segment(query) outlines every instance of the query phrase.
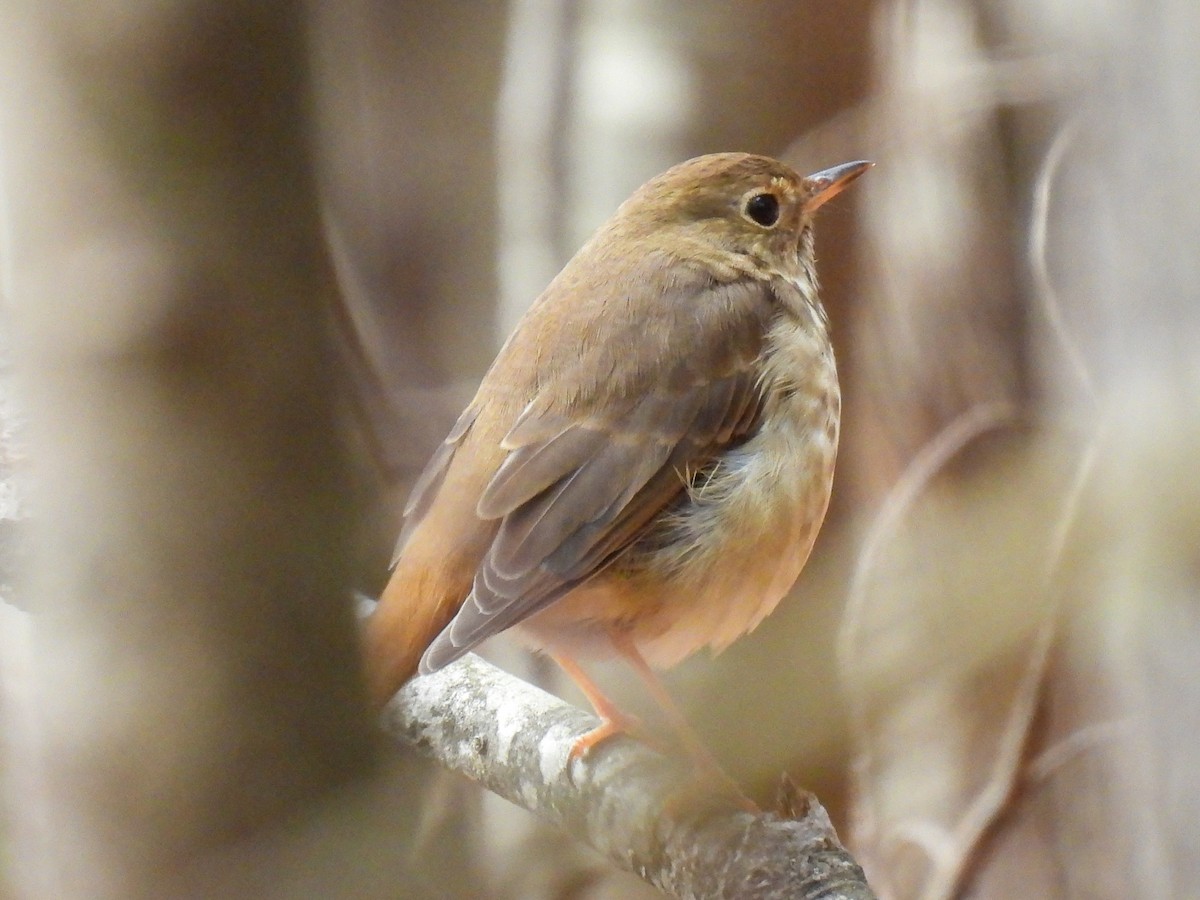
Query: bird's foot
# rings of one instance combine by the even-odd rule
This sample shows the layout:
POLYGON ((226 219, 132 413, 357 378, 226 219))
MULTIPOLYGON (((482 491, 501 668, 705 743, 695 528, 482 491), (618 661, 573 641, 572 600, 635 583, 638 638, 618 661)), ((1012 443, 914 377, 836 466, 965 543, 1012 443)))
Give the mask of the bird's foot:
POLYGON ((647 746, 660 754, 668 755, 671 749, 662 739, 645 726, 638 717, 623 712, 611 704, 606 704, 603 711, 597 711, 600 717, 600 724, 585 733, 575 741, 569 754, 571 760, 582 759, 596 746, 615 736, 627 736, 647 746))

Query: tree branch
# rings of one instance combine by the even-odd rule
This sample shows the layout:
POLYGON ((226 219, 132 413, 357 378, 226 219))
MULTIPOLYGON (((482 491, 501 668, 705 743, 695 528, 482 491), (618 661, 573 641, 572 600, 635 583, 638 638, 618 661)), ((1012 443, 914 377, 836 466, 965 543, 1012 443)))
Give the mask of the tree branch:
POLYGON ((688 898, 865 900, 873 897, 861 869, 842 846, 823 807, 812 797, 792 819, 740 811, 728 796, 703 790, 684 766, 629 738, 614 738, 596 747, 582 761, 568 759, 574 740, 597 723, 594 717, 470 655, 437 673, 412 680, 386 707, 381 720, 385 731, 593 847, 614 862, 674 896, 688 898))

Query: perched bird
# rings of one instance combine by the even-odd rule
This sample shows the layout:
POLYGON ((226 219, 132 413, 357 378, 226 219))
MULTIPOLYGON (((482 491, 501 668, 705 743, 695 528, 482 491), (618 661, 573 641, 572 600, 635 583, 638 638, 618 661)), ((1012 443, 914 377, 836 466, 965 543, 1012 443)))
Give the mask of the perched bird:
POLYGON ((839 435, 840 395, 835 363, 814 269, 812 217, 816 210, 869 167, 867 162, 850 162, 803 177, 775 159, 739 153, 706 155, 677 165, 639 188, 575 255, 524 316, 413 489, 391 579, 365 627, 366 672, 373 700, 381 706, 409 677, 441 668, 500 631, 516 626, 531 645, 549 652, 583 688, 603 722, 575 746, 579 752, 624 726, 622 716, 582 674, 576 657, 617 652, 631 661, 663 700, 650 669, 669 667, 705 645, 718 651, 759 624, 789 590, 805 563, 827 508, 839 435))

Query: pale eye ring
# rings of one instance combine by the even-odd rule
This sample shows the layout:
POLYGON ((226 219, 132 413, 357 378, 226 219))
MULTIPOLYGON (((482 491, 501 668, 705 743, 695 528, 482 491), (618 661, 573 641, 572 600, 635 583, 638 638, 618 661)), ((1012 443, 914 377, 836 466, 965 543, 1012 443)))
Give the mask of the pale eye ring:
POLYGON ((774 194, 769 192, 759 192, 750 195, 746 200, 743 207, 743 214, 754 223, 765 228, 772 228, 778 223, 780 214, 780 205, 778 197, 774 194))

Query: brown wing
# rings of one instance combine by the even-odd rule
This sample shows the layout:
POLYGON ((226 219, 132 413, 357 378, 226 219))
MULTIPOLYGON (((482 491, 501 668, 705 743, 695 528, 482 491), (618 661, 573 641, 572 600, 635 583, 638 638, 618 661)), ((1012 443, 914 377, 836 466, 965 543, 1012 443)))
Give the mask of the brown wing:
POLYGON ((460 416, 448 435, 429 460, 411 489, 408 500, 403 511, 404 524, 392 557, 391 566, 395 566, 415 527, 424 517, 442 485, 455 454, 478 415, 478 408, 470 406, 460 416))
POLYGON ((443 667, 485 639, 534 614, 604 568, 634 540, 644 524, 664 509, 685 485, 688 474, 705 466, 724 448, 740 441, 756 426, 761 398, 755 366, 774 307, 769 285, 751 282, 721 284, 699 278, 664 299, 655 322, 608 314, 602 328, 581 329, 571 363, 556 367, 502 441, 509 453, 479 500, 477 515, 500 524, 476 574, 472 593, 451 623, 429 647, 420 665, 423 673, 443 667))

